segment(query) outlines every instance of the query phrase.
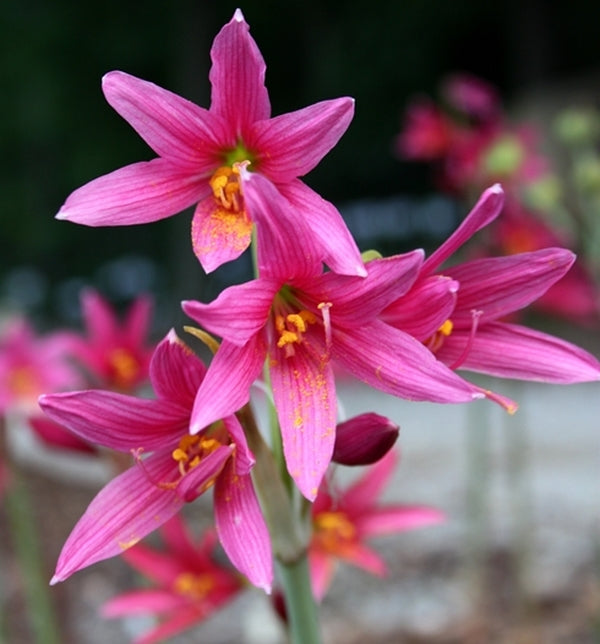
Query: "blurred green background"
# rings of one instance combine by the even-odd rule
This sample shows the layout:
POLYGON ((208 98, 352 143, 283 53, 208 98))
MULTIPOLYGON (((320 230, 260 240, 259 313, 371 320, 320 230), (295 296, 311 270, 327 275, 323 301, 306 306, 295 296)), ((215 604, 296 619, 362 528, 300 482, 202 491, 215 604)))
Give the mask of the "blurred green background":
MULTIPOLYGON (((105 101, 99 85, 103 73, 116 68, 152 81, 207 107, 210 99, 208 77, 210 43, 222 25, 230 19, 238 2, 197 0, 159 1, 106 0, 81 3, 64 0, 4 0, 0 14, 1 89, 0 122, 2 165, 0 176, 0 303, 14 304, 48 320, 67 321, 76 315, 76 293, 82 283, 93 283, 114 298, 125 300, 139 290, 153 290, 163 302, 165 320, 177 314, 179 298, 201 298, 211 292, 211 281, 205 278, 189 247, 190 212, 147 226, 93 229, 54 220, 54 215, 71 191, 94 177, 135 161, 152 158, 153 153, 105 101)), ((359 198, 423 194, 430 186, 426 169, 396 160, 390 148, 408 98, 418 92, 434 95, 438 82, 447 72, 464 69, 497 84, 504 98, 542 83, 595 71, 600 64, 597 30, 600 5, 582 0, 551 3, 535 0, 483 3, 476 0, 453 2, 416 0, 367 2, 246 0, 241 7, 267 63, 267 82, 275 115, 321 100, 349 94, 357 99, 356 116, 347 134, 306 181, 335 204, 359 198)), ((225 281, 239 281, 243 269, 231 267, 211 278, 220 289, 225 281)))

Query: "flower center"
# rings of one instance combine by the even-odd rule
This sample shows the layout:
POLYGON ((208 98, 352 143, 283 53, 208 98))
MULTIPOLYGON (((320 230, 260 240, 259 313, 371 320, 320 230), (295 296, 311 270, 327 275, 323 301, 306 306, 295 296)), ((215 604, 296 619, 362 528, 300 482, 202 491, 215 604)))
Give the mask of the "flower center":
POLYGON ((447 319, 424 343, 427 348, 433 353, 436 353, 442 346, 446 337, 451 335, 453 328, 453 324, 451 320, 447 319))
POLYGON ((10 372, 8 378, 8 384, 9 388, 15 396, 24 398, 27 397, 36 397, 39 393, 40 386, 33 369, 24 365, 23 367, 17 367, 10 372))
POLYGON ((186 572, 178 575, 173 582, 173 588, 175 592, 191 599, 200 600, 205 598, 214 587, 214 581, 211 575, 205 574, 197 574, 186 572))
POLYGON ((236 165, 232 166, 222 166, 217 169, 209 181, 214 197, 222 208, 229 212, 237 214, 243 212, 242 187, 240 181, 240 175, 238 167, 236 165))
POLYGON ((326 511, 318 514, 313 521, 314 531, 314 537, 322 548, 327 551, 333 553, 338 552, 344 546, 356 540, 356 528, 344 511, 326 511))
POLYGON ((284 349, 286 357, 294 356, 294 344, 300 344, 303 339, 303 334, 306 332, 308 325, 313 324, 317 321, 317 317, 311 312, 307 310, 301 310, 297 313, 279 314, 275 315, 275 327, 279 335, 277 346, 284 349))
POLYGON ((203 458, 223 445, 218 439, 204 435, 195 435, 185 434, 180 440, 178 447, 172 453, 172 458, 177 462, 179 470, 182 476, 198 465, 203 458))
POLYGON ((139 363, 132 353, 122 348, 117 348, 110 353, 108 359, 112 379, 118 388, 122 389, 126 389, 131 386, 138 376, 140 368, 139 363))

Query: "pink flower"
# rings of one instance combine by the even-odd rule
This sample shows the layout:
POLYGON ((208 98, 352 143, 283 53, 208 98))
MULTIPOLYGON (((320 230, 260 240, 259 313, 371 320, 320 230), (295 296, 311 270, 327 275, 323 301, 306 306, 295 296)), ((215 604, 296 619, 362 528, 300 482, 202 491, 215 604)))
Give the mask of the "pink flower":
POLYGON ((196 203, 192 227, 193 248, 206 271, 212 271, 223 263, 239 256, 249 246, 253 223, 257 223, 259 235, 263 226, 262 213, 249 207, 244 198, 244 182, 240 176, 239 163, 269 179, 288 203, 280 214, 277 225, 297 229, 299 242, 313 250, 336 272, 364 275, 364 268, 357 248, 338 211, 298 179, 313 169, 344 133, 353 115, 354 101, 348 97, 326 101, 272 119, 268 94, 264 84, 265 63, 239 8, 216 37, 211 52, 213 65, 210 74, 212 97, 210 109, 206 110, 160 87, 121 72, 111 72, 103 78, 103 90, 108 101, 122 117, 126 119, 159 157, 148 162, 135 163, 95 180, 72 193, 56 217, 92 226, 146 223, 168 217, 196 203))
POLYGON ((315 498, 321 479, 331 459, 335 440, 336 406, 333 362, 368 384, 385 392, 408 399, 442 402, 465 402, 482 395, 438 361, 414 338, 378 320, 379 313, 412 285, 422 261, 422 251, 370 262, 368 276, 363 278, 311 271, 300 246, 295 252, 283 257, 273 250, 268 261, 265 257, 259 279, 228 288, 211 304, 188 301, 183 303, 184 311, 205 328, 223 339, 197 395, 191 425, 192 432, 241 407, 248 401, 250 387, 261 371, 267 358, 288 471, 304 495, 311 500, 315 498))
POLYGON ((324 480, 312 508, 313 535, 309 547, 309 559, 313 592, 319 601, 325 594, 331 582, 337 562, 344 561, 379 576, 385 575, 386 564, 366 542, 371 537, 405 531, 444 521, 444 515, 435 509, 424 506, 398 505, 380 505, 378 499, 391 476, 397 463, 397 455, 389 451, 386 456, 370 468, 346 490, 330 489, 324 480))
POLYGON ((161 620, 159 624, 135 640, 135 644, 152 644, 173 636, 205 620, 232 600, 245 587, 241 577, 230 568, 218 562, 216 555, 217 537, 212 530, 205 531, 198 542, 192 539, 181 517, 177 514, 162 526, 161 532, 166 548, 158 550, 139 543, 123 553, 123 557, 131 566, 151 580, 153 587, 130 591, 117 596, 105 603, 102 609, 103 616, 110 618, 141 614, 158 615, 161 620))
MULTIPOLYGON (((502 321, 501 319, 523 308, 541 296, 568 271, 574 260, 574 254, 564 249, 552 248, 504 257, 478 259, 443 269, 442 274, 435 274, 440 266, 472 235, 497 217, 503 205, 503 190, 497 185, 486 191, 461 225, 423 264, 419 279, 410 292, 383 311, 383 320, 411 333, 426 344, 437 357, 453 369, 460 368, 502 377, 558 383, 571 383, 600 379, 600 364, 593 356, 573 345, 546 334, 502 321), (428 325, 416 326, 407 313, 417 308, 426 299, 437 304, 439 318, 430 315, 428 325), (436 300, 428 294, 436 285, 449 280, 457 284, 454 295, 436 300)), ((489 392, 484 392, 512 410, 515 404, 489 392)))
POLYGON ((148 380, 148 370, 153 350, 147 343, 152 307, 151 298, 144 296, 137 298, 130 307, 122 324, 119 321, 115 312, 104 298, 94 290, 89 289, 82 292, 81 301, 84 321, 88 338, 73 337, 70 348, 71 353, 87 370, 94 380, 94 386, 126 392, 131 392, 148 380))
POLYGON ((68 334, 61 332, 38 336, 27 320, 20 318, 10 322, 0 338, 0 413, 5 413, 10 408, 27 413, 38 411, 37 400, 42 393, 71 389, 81 384, 81 379, 77 371, 68 362, 68 351, 70 343, 68 334))
POLYGON ((63 547, 52 583, 63 580, 76 571, 95 562, 123 552, 177 513, 186 502, 190 502, 214 485, 216 526, 221 541, 232 563, 256 585, 268 590, 271 582, 272 566, 269 536, 256 497, 250 475, 254 459, 247 445, 242 428, 234 416, 217 419, 194 436, 189 435, 190 416, 196 392, 205 375, 206 367, 172 331, 157 347, 150 366, 150 377, 157 399, 149 400, 106 391, 92 390, 42 396, 39 403, 50 418, 61 423, 84 439, 119 451, 135 453, 136 464, 105 486, 91 503, 63 547))

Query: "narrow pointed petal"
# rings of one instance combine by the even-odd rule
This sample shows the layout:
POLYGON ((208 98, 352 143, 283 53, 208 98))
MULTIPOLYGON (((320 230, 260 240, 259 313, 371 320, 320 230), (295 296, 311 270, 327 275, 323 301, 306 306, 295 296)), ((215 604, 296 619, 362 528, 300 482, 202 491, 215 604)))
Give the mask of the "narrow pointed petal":
POLYGON ((205 365, 177 335, 172 328, 167 335, 156 347, 150 365, 150 378, 155 392, 158 398, 177 403, 185 407, 190 407, 203 380, 207 370, 205 365))
POLYGON ((213 359, 204 380, 197 393, 192 413, 190 425, 190 433, 195 434, 215 421, 235 413, 249 401, 251 386, 261 372, 266 355, 266 347, 261 336, 257 336, 242 347, 223 341, 213 359))
POLYGON ((322 256, 312 242, 312 232, 308 229, 305 221, 297 215, 294 207, 281 195, 273 184, 265 176, 242 169, 241 173, 245 206, 257 226, 259 274, 263 277, 276 279, 283 283, 298 277, 319 275, 322 269, 322 256))
POLYGON ((82 292, 81 299, 82 316, 91 341, 100 345, 106 345, 111 343, 118 332, 118 327, 114 312, 104 298, 102 298, 98 292, 92 289, 86 289, 82 292))
POLYGON ((312 591, 314 596, 317 601, 321 601, 331 584, 335 570, 335 562, 334 558, 315 549, 309 549, 309 557, 310 575, 312 591))
POLYGON ((345 326, 357 326, 359 319, 361 325, 376 318, 382 310, 405 293, 411 287, 418 275, 424 255, 422 250, 416 250, 412 252, 383 259, 374 260, 367 263, 368 275, 363 278, 340 275, 331 272, 323 274, 319 279, 306 286, 306 291, 313 296, 315 304, 328 301, 333 303, 331 313, 335 323, 345 326))
POLYGON ((239 421, 235 415, 223 417, 223 422, 235 446, 235 467, 237 474, 248 474, 251 470, 255 463, 255 459, 248 445, 244 431, 239 421))
POLYGON ((219 117, 181 97, 152 83, 120 71, 112 71, 103 76, 102 85, 104 94, 108 102, 136 131, 153 150, 158 155, 199 174, 208 174, 219 165, 219 152, 228 130, 219 117))
POLYGON ((207 304, 191 300, 182 302, 183 311, 190 317, 210 332, 241 346, 263 329, 267 320, 270 308, 280 284, 272 280, 260 279, 229 287, 220 293, 218 297, 212 302, 207 304))
POLYGON ((316 346, 308 348, 309 338, 304 341, 296 350, 294 355, 285 358, 280 351, 276 359, 272 359, 270 370, 273 394, 281 429, 285 460, 288 471, 305 497, 311 501, 315 499, 323 476, 331 460, 335 440, 336 410, 335 386, 332 371, 326 358, 322 347, 316 346))
POLYGON ((399 461, 397 453, 392 451, 370 468, 366 469, 364 474, 347 489, 343 496, 343 504, 352 515, 361 513, 373 507, 387 484, 390 480, 399 461))
POLYGON ((180 212, 203 198, 210 190, 208 183, 197 175, 184 172, 169 161, 159 158, 146 162, 140 162, 129 165, 91 181, 73 192, 55 217, 90 226, 115 226, 147 223, 159 220, 180 212))
MULTIPOLYGON (((477 330, 470 351, 459 368, 502 377, 562 384, 592 381, 600 380, 600 364, 594 356, 572 344, 549 335, 518 325, 496 322, 492 322, 477 330)), ((439 359, 450 364, 460 355, 468 341, 468 332, 459 330, 449 337, 438 353, 439 359)))
POLYGON ((270 102, 264 82, 266 67, 264 60, 255 42, 249 33, 249 27, 238 8, 230 22, 223 27, 215 39, 211 51, 212 66, 209 75, 212 88, 210 112, 218 115, 231 125, 231 133, 239 139, 241 134, 247 131, 252 123, 270 117, 270 102))
POLYGON ((295 180, 283 185, 278 186, 279 191, 297 210, 296 216, 304 220, 305 224, 311 231, 313 244, 318 242, 321 247, 320 254, 324 261, 331 270, 339 274, 365 277, 367 272, 357 246, 341 215, 335 206, 323 198, 299 180, 295 180))
POLYGON ((101 609, 101 613, 103 617, 110 618, 140 614, 158 614, 171 611, 181 607, 183 602, 181 597, 177 597, 174 593, 167 590, 159 589, 149 589, 135 590, 121 594, 113 598, 104 604, 101 609))
POLYGON ((345 547, 335 554, 342 560, 366 571, 376 576, 384 576, 387 569, 386 565, 380 555, 363 543, 357 541, 345 547))
POLYGON ((216 526, 220 541, 233 565, 248 578, 252 584, 270 593, 273 575, 271 546, 268 531, 249 475, 241 476, 235 473, 235 465, 230 460, 215 485, 215 516, 216 526))
POLYGON ((420 341, 424 341, 431 337, 450 316, 455 309, 459 287, 459 282, 444 276, 433 275, 419 281, 408 293, 394 302, 382 312, 380 319, 392 326, 407 333, 420 341))
POLYGON ((423 274, 432 273, 469 239, 478 231, 493 221, 500 213, 504 204, 504 193, 499 183, 484 191, 477 203, 458 228, 434 253, 428 257, 423 266, 423 274))
MULTIPOLYGON (((181 570, 181 563, 167 552, 162 552, 148 546, 144 543, 138 543, 133 547, 123 552, 123 557, 128 564, 143 575, 147 577, 155 583, 167 587, 171 586, 174 580, 181 570)), ((179 515, 174 515, 174 518, 179 515)))
POLYGON ((89 442, 125 452, 143 447, 149 451, 164 446, 166 441, 177 439, 183 433, 187 432, 189 420, 189 409, 167 401, 144 399, 101 390, 89 390, 43 395, 39 400, 40 407, 49 417, 89 442))
POLYGON ((90 504, 68 538, 60 555, 55 574, 51 583, 62 581, 78 570, 98 561, 117 555, 135 544, 170 518, 181 509, 183 502, 174 491, 151 483, 148 477, 157 482, 165 482, 173 479, 177 471, 168 450, 156 453, 144 460, 144 470, 138 464, 114 479, 103 488, 90 504))
POLYGON ((354 99, 347 97, 319 102, 299 110, 253 124, 256 148, 265 151, 259 160, 260 170, 276 183, 286 183, 311 171, 337 143, 348 127, 354 114, 354 99))
POLYGON ((460 287, 456 309, 452 316, 452 321, 456 327, 470 328, 472 324, 471 310, 475 309, 483 312, 479 318, 479 324, 505 316, 523 308, 537 299, 567 272, 575 260, 575 255, 570 251, 556 248, 542 250, 503 257, 484 258, 468 262, 447 270, 453 278, 460 282, 460 287))
POLYGON ((198 203, 193 216, 191 233, 193 249, 205 272, 209 273, 225 263, 237 259, 250 245, 253 226, 253 222, 243 213, 234 213, 218 206, 212 193, 198 203))
POLYGON ((436 509, 425 506, 402 506, 388 506, 381 508, 374 508, 360 517, 356 519, 356 527, 364 537, 383 535, 406 531, 440 523, 445 520, 445 515, 436 509))
POLYGON ((153 305, 153 299, 149 296, 142 295, 136 298, 127 312, 124 324, 125 338, 130 345, 136 347, 141 345, 149 335, 153 305))
POLYGON ((202 458, 200 462, 182 477, 176 488, 177 494, 187 502, 191 502, 210 487, 223 470, 226 463, 231 456, 235 448, 233 445, 224 445, 219 447, 209 454, 202 458))
POLYGON ((343 331, 336 329, 332 357, 357 377, 376 389, 410 400, 451 403, 468 402, 483 396, 475 387, 458 376, 434 357, 432 353, 414 338, 379 321, 375 321, 362 328, 343 331))

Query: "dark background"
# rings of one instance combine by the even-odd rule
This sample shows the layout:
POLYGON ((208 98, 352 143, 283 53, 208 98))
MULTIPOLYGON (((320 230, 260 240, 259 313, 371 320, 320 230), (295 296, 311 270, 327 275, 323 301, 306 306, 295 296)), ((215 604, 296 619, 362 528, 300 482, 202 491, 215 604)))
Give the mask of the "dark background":
MULTIPOLYGON (((154 156, 132 129, 106 104, 100 88, 101 75, 116 68, 152 81, 208 107, 210 95, 208 77, 210 44, 220 28, 230 19, 238 3, 196 0, 162 1, 103 0, 78 3, 63 0, 4 0, 0 16, 0 134, 2 145, 0 181, 0 305, 19 306, 47 323, 77 318, 76 293, 82 284, 94 284, 113 299, 125 301, 141 289, 156 292, 165 321, 177 314, 180 298, 204 298, 227 282, 244 279, 244 261, 207 280, 192 254, 189 242, 190 212, 147 226, 96 229, 55 221, 53 217, 70 192, 90 179, 127 164, 154 156)), ((565 79, 595 74, 600 62, 598 39, 600 5, 583 0, 556 3, 531 0, 496 3, 410 0, 369 2, 245 0, 241 7, 267 63, 267 82, 274 115, 346 94, 356 98, 356 116, 344 138, 306 181, 334 203, 396 195, 421 196, 431 189, 427 172, 418 165, 403 163, 393 157, 391 142, 400 125, 402 112, 409 97, 421 92, 434 96, 440 79, 448 72, 465 69, 496 84, 507 103, 516 94, 565 79)), ((398 248, 413 242, 410 238, 398 241, 398 248)))

